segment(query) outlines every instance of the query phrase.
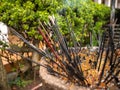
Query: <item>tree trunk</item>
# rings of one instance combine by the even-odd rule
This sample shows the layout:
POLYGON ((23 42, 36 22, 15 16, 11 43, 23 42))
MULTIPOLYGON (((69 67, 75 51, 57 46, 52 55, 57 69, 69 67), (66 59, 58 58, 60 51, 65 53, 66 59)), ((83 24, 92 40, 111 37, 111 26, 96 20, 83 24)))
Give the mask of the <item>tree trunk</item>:
POLYGON ((0 90, 11 90, 7 82, 7 77, 5 69, 3 65, 1 57, 0 58, 0 90))
MULTIPOLYGON (((32 60, 35 60, 33 61, 38 62, 40 58, 40 56, 38 52, 34 51, 32 53, 32 60)), ((35 82, 36 75, 36 71, 37 72, 35 68, 36 64, 34 63, 32 63, 32 65, 34 72, 34 78, 33 78, 35 82)), ((34 40, 33 43, 38 49, 39 46, 39 40, 34 40)))
MULTIPOLYGON (((36 62, 38 62, 40 57, 39 53, 35 51, 34 50, 32 56, 32 60, 34 60, 36 62)), ((39 47, 39 40, 34 40, 33 43, 38 49, 39 47)), ((33 67, 37 65, 35 64, 34 62, 32 65, 33 67)))
POLYGON ((89 32, 90 42, 90 47, 93 47, 93 45, 92 42, 93 44, 92 37, 92 32, 89 32))

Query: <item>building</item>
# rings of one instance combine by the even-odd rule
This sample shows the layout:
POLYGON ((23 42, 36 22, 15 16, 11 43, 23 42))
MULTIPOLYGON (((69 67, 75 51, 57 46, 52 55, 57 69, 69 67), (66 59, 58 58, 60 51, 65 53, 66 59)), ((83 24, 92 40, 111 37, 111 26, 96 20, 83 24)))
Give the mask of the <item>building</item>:
MULTIPOLYGON (((109 8, 111 4, 111 0, 94 0, 92 1, 96 2, 100 4, 104 4, 108 6, 109 8)), ((119 8, 120 10, 120 0, 115 0, 116 4, 115 2, 115 8, 119 8)))

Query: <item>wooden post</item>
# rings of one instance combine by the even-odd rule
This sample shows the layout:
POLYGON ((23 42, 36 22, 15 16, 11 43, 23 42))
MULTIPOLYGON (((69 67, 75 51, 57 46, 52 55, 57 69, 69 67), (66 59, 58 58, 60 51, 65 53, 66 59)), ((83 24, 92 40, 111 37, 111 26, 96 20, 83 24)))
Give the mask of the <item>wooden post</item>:
POLYGON ((111 0, 111 13, 110 20, 110 24, 113 24, 115 20, 115 1, 117 0, 111 0))
POLYGON ((112 32, 111 30, 112 35, 112 39, 114 36, 114 32, 115 20, 115 1, 117 0, 111 0, 111 8, 110 21, 110 26, 112 29, 111 28, 112 32))

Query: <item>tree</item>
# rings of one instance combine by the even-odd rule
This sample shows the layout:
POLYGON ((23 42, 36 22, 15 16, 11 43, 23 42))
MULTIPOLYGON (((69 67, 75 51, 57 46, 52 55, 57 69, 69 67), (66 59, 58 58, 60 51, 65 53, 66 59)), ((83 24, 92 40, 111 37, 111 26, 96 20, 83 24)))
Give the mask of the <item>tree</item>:
MULTIPOLYGON (((61 26, 61 28, 63 33, 68 33, 68 25, 66 23, 66 17, 68 20, 68 22, 71 29, 74 30, 76 36, 78 41, 80 41, 82 40, 83 44, 85 40, 86 41, 87 41, 87 44, 89 44, 88 37, 89 39, 89 32, 95 33, 93 34, 95 35, 102 31, 102 26, 106 24, 107 23, 108 23, 110 12, 110 8, 104 5, 95 3, 90 0, 66 0, 68 1, 64 3, 62 8, 65 8, 62 10, 62 14, 64 12, 65 14, 61 18, 62 22, 59 22, 61 26), (86 40, 85 39, 86 37, 88 39, 86 40)), ((92 37, 95 38, 95 37, 96 36, 92 37)))
POLYGON ((0 21, 2 21, 8 25, 12 27, 20 32, 24 31, 25 32, 30 36, 34 36, 34 38, 39 38, 36 32, 37 26, 41 23, 38 21, 46 21, 48 20, 48 16, 56 12, 55 9, 58 5, 59 6, 57 1, 60 1, 58 0, 24 0, 26 1, 22 0, 2 0, 0 10, 0 21))
POLYGON ((0 90, 10 90, 10 88, 7 81, 7 77, 5 69, 3 65, 1 57, 0 58, 0 90))
POLYGON ((37 26, 41 25, 40 24, 40 20, 42 22, 48 22, 48 16, 55 14, 55 18, 56 17, 61 30, 64 33, 62 34, 67 34, 69 33, 68 26, 70 26, 70 30, 74 30, 75 34, 77 37, 77 41, 83 40, 83 41, 85 40, 80 38, 85 37, 89 36, 88 35, 88 32, 94 31, 94 33, 98 33, 102 28, 102 27, 106 22, 110 14, 109 15, 110 10, 108 7, 92 2, 92 0, 24 0, 1 0, 0 15, 0 21, 2 21, 11 26, 20 32, 25 32, 29 35, 29 39, 31 37, 36 39, 37 38, 42 39, 40 35, 37 34, 37 26), (64 17, 60 15, 61 11, 63 14, 65 10, 65 15, 64 17), (67 17, 69 25, 67 24, 66 23, 66 17, 67 17))

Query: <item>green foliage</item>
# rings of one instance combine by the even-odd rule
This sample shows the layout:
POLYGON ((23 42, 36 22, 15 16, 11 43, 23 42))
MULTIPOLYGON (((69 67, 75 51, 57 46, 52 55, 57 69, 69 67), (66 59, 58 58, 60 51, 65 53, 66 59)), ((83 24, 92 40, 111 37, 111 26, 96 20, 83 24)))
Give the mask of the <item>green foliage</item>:
POLYGON ((73 0, 69 1, 71 0, 65 0, 68 1, 64 3, 63 8, 64 11, 61 12, 65 14, 60 17, 62 18, 58 20, 63 22, 59 22, 59 24, 61 27, 62 32, 64 33, 68 33, 68 26, 66 22, 68 18, 69 28, 70 26, 71 30, 74 30, 76 37, 77 35, 77 40, 80 41, 84 41, 83 38, 83 37, 85 38, 89 36, 89 32, 93 32, 93 30, 96 34, 97 33, 101 30, 102 33, 102 26, 106 24, 107 23, 108 23, 110 12, 110 8, 106 7, 106 6, 95 3, 90 0, 73 0))
POLYGON ((8 46, 9 48, 8 44, 1 41, 0 42, 0 50, 5 50, 8 46))
POLYGON ((11 26, 17 30, 21 30, 18 32, 25 31, 27 32, 29 36, 31 36, 35 38, 39 38, 41 39, 41 37, 39 37, 39 36, 36 31, 37 31, 37 28, 39 24, 39 21, 43 22, 44 21, 48 21, 48 16, 56 12, 56 7, 57 9, 58 4, 57 0, 1 0, 0 5, 1 5, 0 8, 0 21, 2 21, 10 26, 11 26))
POLYGON ((8 83, 11 85, 17 85, 19 87, 24 87, 33 81, 29 80, 24 80, 19 77, 16 78, 16 79, 8 83))
POLYGON ((43 39, 37 33, 37 28, 39 25, 40 24, 39 21, 43 22, 46 21, 47 23, 48 19, 48 15, 49 16, 54 14, 57 19, 58 23, 63 34, 69 34, 69 30, 67 29, 74 30, 76 36, 78 41, 85 41, 81 39, 84 37, 88 37, 88 33, 91 31, 92 33, 93 29, 96 33, 103 28, 101 28, 107 21, 107 19, 109 16, 110 9, 107 7, 106 6, 95 3, 90 0, 1 0, 0 5, 0 21, 2 21, 18 30, 21 30, 18 32, 25 31, 29 34, 28 35, 33 37, 36 38, 43 39), (60 14, 66 14, 62 16, 60 14))

